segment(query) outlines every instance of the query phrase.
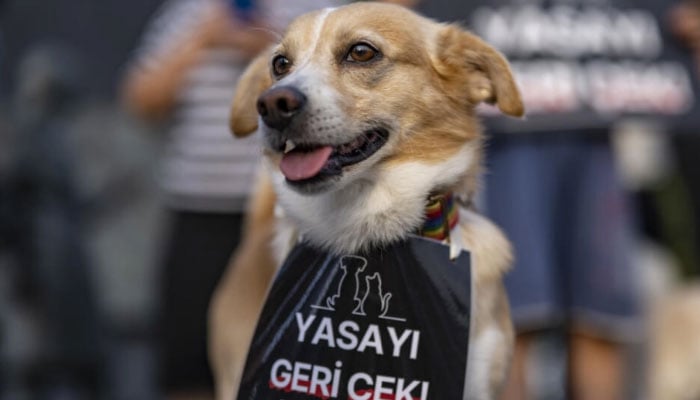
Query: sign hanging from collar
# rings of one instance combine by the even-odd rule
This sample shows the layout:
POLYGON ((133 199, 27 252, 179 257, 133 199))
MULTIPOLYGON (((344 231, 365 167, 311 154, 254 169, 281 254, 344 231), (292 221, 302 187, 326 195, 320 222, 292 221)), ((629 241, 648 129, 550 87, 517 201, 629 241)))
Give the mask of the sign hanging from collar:
POLYGON ((456 260, 450 261, 449 247, 433 240, 412 236, 407 240, 384 247, 355 254, 332 255, 301 242, 293 249, 275 279, 258 322, 243 374, 238 400, 381 399, 403 400, 454 399, 463 397, 467 363, 471 302, 471 270, 469 253, 463 252, 456 260))

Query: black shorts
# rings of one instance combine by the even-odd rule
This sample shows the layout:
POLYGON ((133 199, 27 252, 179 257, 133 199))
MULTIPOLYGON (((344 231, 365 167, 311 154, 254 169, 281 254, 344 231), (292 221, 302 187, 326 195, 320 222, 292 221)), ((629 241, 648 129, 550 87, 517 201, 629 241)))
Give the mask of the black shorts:
POLYGON ((207 312, 211 296, 228 263, 230 257, 240 240, 242 221, 242 214, 183 212, 172 212, 171 234, 166 243, 161 282, 161 310, 158 331, 159 336, 161 385, 168 392, 176 391, 205 390, 213 388, 213 380, 207 357, 207 312))

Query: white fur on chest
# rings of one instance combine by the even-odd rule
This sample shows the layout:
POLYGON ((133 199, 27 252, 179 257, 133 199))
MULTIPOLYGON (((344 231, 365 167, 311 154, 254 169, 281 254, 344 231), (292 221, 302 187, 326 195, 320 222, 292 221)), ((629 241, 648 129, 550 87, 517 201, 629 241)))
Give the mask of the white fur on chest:
POLYGON ((279 171, 273 171, 273 179, 285 217, 304 238, 315 244, 335 252, 354 252, 370 245, 376 245, 400 239, 420 226, 423 220, 426 199, 434 189, 454 184, 474 160, 474 145, 467 144, 456 154, 440 163, 410 162, 379 168, 369 176, 360 178, 341 189, 315 195, 302 195, 290 189, 279 171))

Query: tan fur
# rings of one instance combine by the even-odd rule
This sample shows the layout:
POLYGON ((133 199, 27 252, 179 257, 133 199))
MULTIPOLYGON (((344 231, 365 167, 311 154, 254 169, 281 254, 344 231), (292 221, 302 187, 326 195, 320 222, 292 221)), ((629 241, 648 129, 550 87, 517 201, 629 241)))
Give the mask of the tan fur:
POLYGON ((661 301, 652 312, 651 346, 650 353, 649 400, 695 400, 700 399, 700 380, 698 380, 698 371, 700 371, 700 283, 695 283, 682 288, 675 289, 673 293, 661 301))
POLYGON ((269 284, 275 273, 277 266, 272 253, 271 242, 274 235, 274 217, 275 195, 267 175, 262 173, 250 202, 243 232, 243 241, 234 255, 212 298, 209 311, 209 357, 217 384, 216 391, 216 399, 233 399, 239 383, 248 348, 269 284))
POLYGON ((507 62, 503 56, 476 36, 453 26, 441 31, 438 46, 441 50, 438 55, 440 74, 451 80, 450 86, 455 91, 453 96, 460 96, 464 93, 468 93, 469 100, 474 104, 484 101, 496 104, 501 111, 508 115, 521 117, 524 113, 524 109, 520 95, 512 76, 507 62))
MULTIPOLYGON (((463 211, 460 216, 461 237, 470 253, 474 269, 473 279, 475 280, 476 300, 474 314, 472 337, 477 337, 487 329, 498 329, 507 339, 506 344, 499 349, 500 353, 492 355, 490 369, 491 384, 489 387, 490 393, 485 393, 483 399, 494 399, 498 397, 508 374, 514 339, 514 333, 510 317, 509 304, 502 281, 502 277, 511 267, 513 258, 511 245, 500 230, 494 225, 483 217, 471 211, 463 211)), ((470 360, 473 364, 480 360, 470 360)))
MULTIPOLYGON (((303 86, 305 78, 331 89, 333 103, 352 131, 357 121, 380 120, 390 125, 391 137, 373 168, 377 176, 389 176, 411 165, 439 166, 461 154, 472 154, 460 168, 464 170, 435 190, 453 190, 463 198, 470 198, 476 189, 481 166, 482 129, 473 108, 480 102, 494 103, 505 115, 521 116, 525 110, 505 58, 479 38, 455 26, 438 24, 401 7, 362 2, 328 12, 311 13, 293 22, 280 44, 254 61, 244 75, 233 102, 231 128, 238 137, 250 134, 259 127, 254 103, 262 92, 276 82, 271 76, 270 61, 275 54, 283 54, 292 61, 292 73, 297 70, 308 71, 290 81, 303 86), (381 49, 382 57, 373 64, 359 66, 341 62, 348 47, 359 41, 368 42, 381 49)), ((274 196, 268 177, 258 185, 256 196, 267 200, 252 201, 251 215, 264 223, 249 225, 246 239, 237 253, 212 303, 210 352, 217 379, 218 399, 230 399, 235 392, 254 325, 274 269, 270 257, 269 241, 274 227, 270 201, 274 196)), ((459 228, 463 248, 469 250, 473 260, 476 299, 471 336, 488 344, 489 340, 497 345, 482 346, 482 351, 470 351, 471 399, 493 400, 497 397, 508 370, 513 338, 507 300, 501 279, 511 264, 511 250, 508 241, 492 223, 472 211, 463 210, 459 228)), ((380 207, 371 220, 377 228, 395 221, 389 205, 387 211, 380 207)), ((267 148, 265 155, 273 169, 279 164, 280 154, 267 148)), ((392 202, 390 196, 399 192, 390 190, 369 198, 392 202)), ((428 193, 416 193, 420 203, 428 193)), ((285 203, 284 193, 278 193, 280 203, 285 203)), ((301 87, 306 90, 324 89, 316 87, 301 87)), ((351 172, 359 168, 353 165, 347 169, 351 172)), ((353 199, 340 196, 345 202, 353 199)))

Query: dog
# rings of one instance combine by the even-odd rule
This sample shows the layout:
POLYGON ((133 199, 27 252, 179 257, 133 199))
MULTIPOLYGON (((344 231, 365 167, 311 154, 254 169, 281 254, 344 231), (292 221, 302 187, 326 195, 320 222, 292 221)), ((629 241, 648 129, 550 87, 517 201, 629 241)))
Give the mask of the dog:
POLYGON ((400 6, 378 3, 361 2, 333 9, 320 10, 297 18, 290 26, 280 42, 254 60, 243 74, 235 93, 231 113, 231 129, 238 138, 257 132, 264 141, 264 166, 251 199, 243 241, 213 297, 210 312, 210 357, 215 376, 218 400, 235 397, 257 319, 275 271, 301 235, 310 243, 337 253, 350 253, 399 240, 418 230, 424 221, 427 198, 436 193, 453 193, 459 204, 459 223, 449 232, 451 250, 470 252, 473 266, 474 296, 466 386, 468 399, 497 399, 508 373, 513 344, 513 331, 502 277, 512 264, 511 246, 499 229, 471 207, 481 172, 483 137, 475 109, 480 103, 491 103, 508 116, 521 117, 525 111, 506 58, 481 39, 457 26, 438 23, 400 6))

